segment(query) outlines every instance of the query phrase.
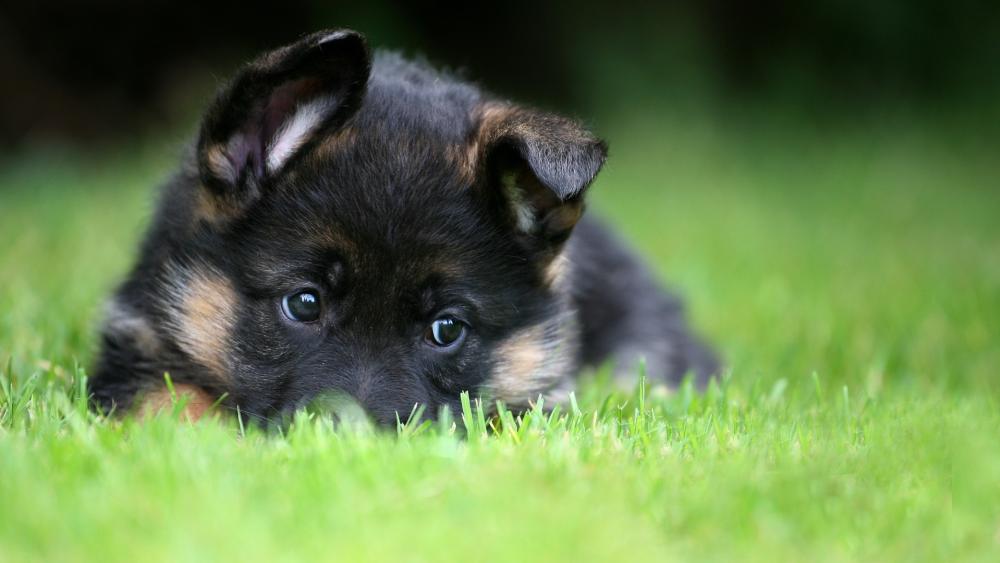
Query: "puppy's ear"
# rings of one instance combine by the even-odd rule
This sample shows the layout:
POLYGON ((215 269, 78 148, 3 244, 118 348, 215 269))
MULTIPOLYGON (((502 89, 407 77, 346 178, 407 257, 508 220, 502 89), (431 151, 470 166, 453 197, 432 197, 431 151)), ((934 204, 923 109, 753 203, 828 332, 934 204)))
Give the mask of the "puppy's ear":
POLYGON ((500 103, 487 103, 479 110, 477 130, 473 144, 479 186, 518 236, 538 251, 546 253, 556 250, 569 236, 573 228, 582 215, 584 193, 602 166, 607 156, 606 144, 576 122, 562 117, 500 103))
POLYGON ((363 36, 352 30, 316 32, 295 43, 267 53, 245 66, 230 84, 220 92, 207 114, 201 128, 197 149, 198 167, 202 182, 222 202, 237 206, 258 195, 266 180, 277 175, 324 130, 339 126, 356 110, 361 101, 370 71, 370 56, 363 36))

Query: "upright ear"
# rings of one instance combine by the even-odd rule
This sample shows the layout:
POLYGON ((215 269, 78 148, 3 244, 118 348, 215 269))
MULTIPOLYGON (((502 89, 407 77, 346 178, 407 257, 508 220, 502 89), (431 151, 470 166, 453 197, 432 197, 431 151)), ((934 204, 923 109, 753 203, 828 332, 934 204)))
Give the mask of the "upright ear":
POLYGON ((519 237, 526 241, 533 249, 551 256, 569 236, 573 228, 582 215, 584 193, 601 168, 607 156, 606 144, 576 122, 565 118, 500 103, 487 103, 480 110, 474 148, 480 187, 519 237))
POLYGON ((352 30, 316 32, 295 43, 267 53, 245 66, 228 86, 221 91, 207 113, 201 128, 197 149, 198 170, 204 185, 226 204, 238 205, 258 195, 265 180, 278 174, 298 154, 302 153, 322 130, 339 126, 356 110, 361 101, 370 71, 370 56, 363 36, 352 30))

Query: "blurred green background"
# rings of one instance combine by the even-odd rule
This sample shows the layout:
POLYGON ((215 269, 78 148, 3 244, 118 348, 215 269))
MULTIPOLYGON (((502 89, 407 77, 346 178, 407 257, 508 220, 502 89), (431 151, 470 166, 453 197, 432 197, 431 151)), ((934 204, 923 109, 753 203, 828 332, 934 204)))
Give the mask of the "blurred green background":
POLYGON ((992 105, 1000 86, 1000 6, 987 0, 934 1, 930 0, 845 0, 733 2, 723 0, 632 3, 602 1, 566 4, 522 0, 488 3, 450 1, 426 2, 289 0, 281 3, 225 0, 219 2, 96 0, 88 2, 5 2, 0 8, 0 142, 8 147, 62 140, 113 143, 146 131, 160 131, 190 122, 214 87, 251 54, 288 42, 308 31, 325 27, 353 27, 369 35, 373 45, 424 54, 436 63, 456 69, 506 95, 597 119, 615 119, 620 111, 647 112, 691 106, 726 107, 742 113, 748 105, 765 105, 780 120, 790 112, 852 118, 899 111, 940 113, 971 105, 992 105))

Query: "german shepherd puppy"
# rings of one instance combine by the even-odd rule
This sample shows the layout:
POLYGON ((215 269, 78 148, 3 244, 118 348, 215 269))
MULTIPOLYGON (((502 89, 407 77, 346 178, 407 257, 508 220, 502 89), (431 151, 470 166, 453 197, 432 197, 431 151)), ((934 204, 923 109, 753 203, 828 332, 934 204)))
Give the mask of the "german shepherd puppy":
POLYGON ((244 67, 209 107, 195 142, 165 190, 133 271, 109 301, 98 361, 90 387, 96 405, 107 413, 160 409, 168 399, 165 372, 188 399, 188 414, 196 416, 216 401, 262 420, 278 417, 329 391, 349 395, 382 425, 405 419, 419 403, 432 416, 444 408, 458 409, 462 391, 522 409, 541 395, 556 401, 568 393, 580 368, 609 361, 634 382, 641 360, 651 379, 671 386, 690 373, 702 384, 718 370, 714 355, 688 330, 679 301, 660 289, 645 266, 596 221, 583 217, 585 192, 606 159, 607 145, 577 122, 510 103, 448 75, 390 53, 370 54, 362 34, 344 30, 319 32, 264 55, 244 67))

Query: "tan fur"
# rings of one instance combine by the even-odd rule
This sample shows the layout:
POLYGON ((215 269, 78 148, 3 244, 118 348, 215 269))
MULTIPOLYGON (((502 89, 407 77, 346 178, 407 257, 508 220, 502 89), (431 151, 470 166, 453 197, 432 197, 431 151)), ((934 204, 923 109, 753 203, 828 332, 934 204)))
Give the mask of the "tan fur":
POLYGON ((213 195, 206 187, 202 186, 198 191, 191 212, 192 219, 189 224, 189 228, 194 229, 200 221, 204 221, 212 225, 219 226, 237 217, 242 210, 240 206, 225 198, 213 195))
POLYGON ((560 386, 571 381, 570 373, 573 369, 578 337, 576 329, 569 315, 561 315, 549 321, 523 329, 502 342, 496 349, 496 363, 487 390, 493 399, 499 399, 510 405, 525 405, 542 395, 548 399, 558 399, 566 397, 566 390, 560 386))
POLYGON ((445 157, 448 162, 458 174, 462 181, 466 186, 470 186, 475 182, 476 176, 476 156, 470 148, 469 144, 454 144, 446 147, 445 152, 445 157))
POLYGON ((354 259, 360 255, 361 251, 358 247, 357 243, 349 236, 340 230, 333 226, 319 226, 319 228, 311 229, 307 232, 303 233, 303 244, 311 245, 323 249, 334 249, 346 257, 354 259))
POLYGON ((207 188, 201 186, 197 193, 193 206, 191 214, 193 219, 190 224, 192 228, 200 221, 204 220, 210 223, 216 223, 220 217, 218 202, 209 194, 207 188))
POLYGON ((232 183, 236 181, 236 171, 227 154, 227 147, 217 144, 206 149, 205 156, 207 166, 216 177, 227 182, 232 183))
POLYGON ((543 345, 544 332, 540 327, 536 326, 527 329, 517 334, 500 345, 498 353, 502 358, 501 366, 505 378, 516 380, 520 382, 531 380, 539 369, 544 365, 546 358, 546 351, 543 345))
POLYGON ((499 102, 487 102, 477 107, 472 118, 476 124, 475 131, 466 144, 449 147, 446 157, 459 172, 461 176, 468 184, 472 184, 480 171, 479 167, 482 159, 482 151, 503 134, 510 129, 506 126, 516 114, 515 106, 499 102))
POLYGON ((544 266, 543 275, 544 282, 550 287, 561 288, 565 282, 566 284, 568 273, 570 269, 569 258, 564 250, 554 257, 548 264, 544 266))
MULTIPOLYGON (((190 225, 193 229, 201 220, 215 225, 220 225, 237 217, 243 211, 244 205, 240 202, 241 198, 252 199, 250 193, 245 193, 239 198, 232 198, 217 194, 213 194, 206 186, 201 186, 197 194, 191 211, 192 219, 190 225)), ((236 134, 227 144, 216 144, 205 149, 205 163, 213 176, 227 183, 233 183, 237 181, 237 172, 229 158, 230 145, 241 142, 241 134, 236 134)), ((256 190, 252 185, 247 189, 256 190)))
POLYGON ((545 229, 550 232, 566 232, 573 228, 583 216, 583 203, 578 202, 569 202, 562 205, 551 211, 545 218, 545 229))
POLYGON ((345 126, 335 131, 329 135, 320 143, 316 154, 320 156, 325 156, 343 149, 353 144, 356 140, 358 136, 358 131, 351 126, 345 126))
MULTIPOLYGON (((210 409, 215 401, 212 396, 199 387, 186 384, 176 384, 174 388, 177 402, 186 401, 181 412, 181 418, 190 422, 195 422, 204 416, 210 409)), ((146 418, 153 416, 158 413, 172 410, 174 403, 174 397, 165 385, 140 396, 136 411, 139 417, 146 418)))
POLYGON ((168 311, 170 317, 168 325, 176 342, 184 352, 223 383, 230 378, 230 363, 228 353, 230 345, 230 336, 235 324, 235 317, 238 300, 232 285, 224 276, 206 267, 194 267, 188 268, 174 267, 169 274, 171 293, 168 311))
POLYGON ((509 130, 509 124, 516 113, 517 109, 513 105, 497 102, 488 102, 478 107, 474 118, 477 124, 476 131, 466 148, 465 167, 469 174, 474 177, 479 165, 483 150, 498 138, 509 130))

